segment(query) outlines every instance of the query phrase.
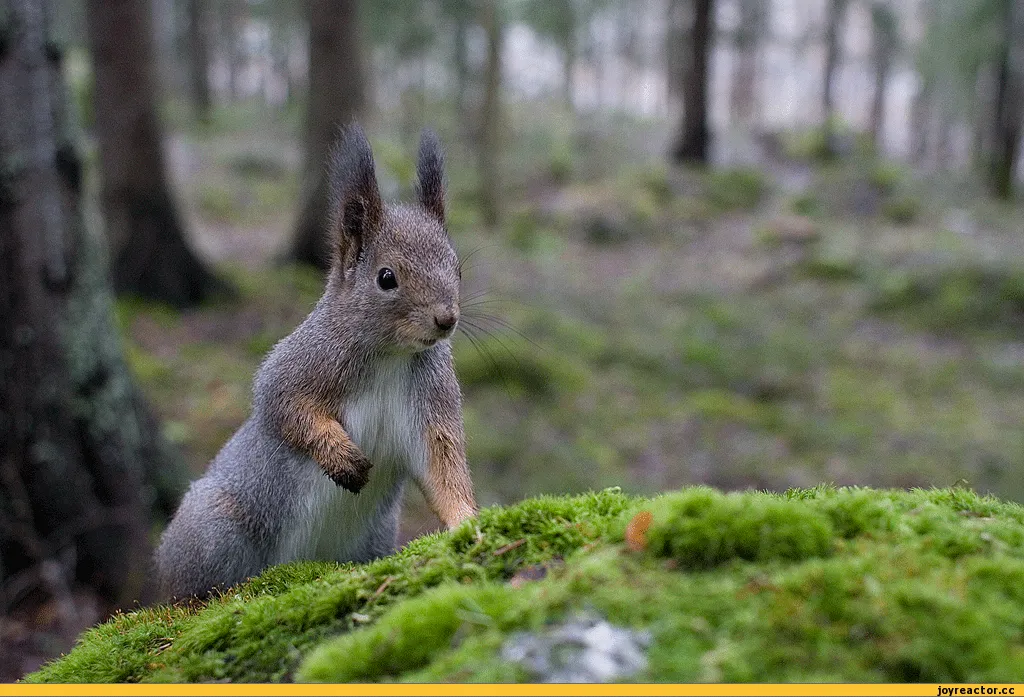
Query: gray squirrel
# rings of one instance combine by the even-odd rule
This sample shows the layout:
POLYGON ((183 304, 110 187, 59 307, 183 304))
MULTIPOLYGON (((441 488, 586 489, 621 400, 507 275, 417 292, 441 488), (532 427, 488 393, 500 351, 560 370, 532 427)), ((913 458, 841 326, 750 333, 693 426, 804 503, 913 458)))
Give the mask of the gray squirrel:
POLYGON ((154 555, 163 597, 183 599, 230 587, 275 564, 302 559, 365 561, 391 553, 395 548, 403 484, 413 478, 441 522, 450 529, 477 513, 465 451, 461 399, 449 341, 459 319, 460 264, 445 225, 443 156, 437 136, 424 129, 417 160, 418 205, 385 205, 380 198, 371 148, 361 128, 356 123, 343 130, 330 156, 329 179, 333 200, 330 226, 333 260, 323 295, 306 319, 272 349, 255 376, 252 414, 215 457, 204 476, 192 483, 154 555))

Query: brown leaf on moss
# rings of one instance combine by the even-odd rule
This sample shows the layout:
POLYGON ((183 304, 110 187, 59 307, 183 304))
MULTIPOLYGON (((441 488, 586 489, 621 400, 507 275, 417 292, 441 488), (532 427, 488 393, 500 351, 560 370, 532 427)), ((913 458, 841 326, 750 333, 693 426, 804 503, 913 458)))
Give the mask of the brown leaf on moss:
POLYGON ((647 511, 641 511, 634 516, 627 525, 625 532, 625 541, 628 548, 633 551, 638 552, 642 551, 646 548, 647 542, 646 536, 653 518, 651 512, 647 511))

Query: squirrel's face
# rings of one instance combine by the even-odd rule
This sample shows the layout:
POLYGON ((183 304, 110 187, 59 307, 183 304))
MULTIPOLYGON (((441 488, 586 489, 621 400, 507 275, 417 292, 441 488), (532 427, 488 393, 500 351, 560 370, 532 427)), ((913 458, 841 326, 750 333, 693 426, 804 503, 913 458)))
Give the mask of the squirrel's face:
POLYGON ((422 351, 451 336, 459 319, 460 265, 445 227, 443 158, 438 137, 426 129, 421 137, 417 165, 419 204, 411 206, 384 206, 379 193, 370 146, 358 125, 352 125, 343 132, 332 158, 332 185, 338 197, 332 223, 336 234, 335 276, 339 279, 342 305, 359 315, 355 319, 364 335, 371 336, 381 349, 422 351))
POLYGON ((417 208, 397 207, 388 209, 376 243, 361 263, 358 272, 359 294, 368 305, 372 305, 369 316, 381 319, 377 329, 391 335, 386 338, 399 350, 422 351, 451 336, 455 331, 459 318, 459 296, 460 274, 458 259, 446 232, 434 217, 417 208))

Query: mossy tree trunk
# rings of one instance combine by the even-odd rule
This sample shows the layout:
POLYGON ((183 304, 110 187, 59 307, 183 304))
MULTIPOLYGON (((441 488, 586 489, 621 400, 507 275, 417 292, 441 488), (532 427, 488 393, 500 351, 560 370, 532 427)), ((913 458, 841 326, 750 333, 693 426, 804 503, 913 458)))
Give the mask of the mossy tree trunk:
POLYGON ((132 0, 87 0, 87 25, 95 78, 95 128, 99 145, 103 212, 112 253, 112 275, 116 292, 133 294, 179 307, 191 306, 224 289, 221 283, 205 266, 187 243, 181 219, 172 199, 166 175, 158 113, 153 54, 152 27, 149 3, 132 0))
POLYGON ((685 64, 685 77, 683 81, 683 115, 678 136, 673 147, 672 156, 677 163, 707 163, 709 155, 708 96, 709 60, 713 43, 714 21, 714 0, 693 0, 693 19, 689 57, 685 64))
POLYGON ((0 595, 4 611, 32 589, 40 588, 59 598, 76 584, 87 584, 115 607, 143 597, 149 563, 148 535, 154 515, 167 516, 176 504, 186 474, 160 437, 158 427, 127 370, 113 318, 102 240, 85 228, 79 202, 81 166, 66 119, 58 48, 49 40, 47 0, 3 0, 0 4, 0 22, 5 41, 0 51, 0 344, 0 595))
POLYGON ((212 100, 209 76, 210 59, 209 32, 211 14, 208 0, 187 0, 189 51, 189 64, 192 99, 197 119, 200 123, 209 124, 212 114, 212 100))
POLYGON ((325 225, 328 217, 329 194, 326 184, 325 167, 328 153, 339 126, 365 116, 367 101, 367 86, 359 18, 359 0, 309 0, 309 80, 305 140, 305 165, 303 199, 289 256, 296 261, 327 269, 330 263, 325 225))
POLYGON ((490 226, 498 225, 501 215, 499 161, 501 143, 502 106, 501 102, 502 72, 502 59, 504 28, 496 0, 482 0, 480 15, 480 22, 486 33, 486 57, 483 100, 480 111, 478 155, 479 167, 479 201, 484 223, 490 226))

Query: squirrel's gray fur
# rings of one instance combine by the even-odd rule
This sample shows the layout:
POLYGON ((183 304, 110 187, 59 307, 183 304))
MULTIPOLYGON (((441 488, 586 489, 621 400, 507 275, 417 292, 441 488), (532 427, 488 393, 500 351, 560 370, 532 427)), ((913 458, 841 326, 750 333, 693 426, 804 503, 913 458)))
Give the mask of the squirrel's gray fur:
POLYGON ((202 596, 255 575, 268 566, 297 559, 363 561, 390 553, 395 547, 403 486, 408 477, 417 482, 444 524, 452 527, 476 512, 465 456, 460 394, 448 341, 458 319, 460 273, 458 259, 445 227, 443 159, 435 134, 424 130, 418 157, 418 205, 383 205, 379 195, 370 146, 358 124, 345 128, 331 156, 329 173, 334 200, 330 225, 334 260, 322 298, 298 328, 274 347, 255 376, 252 414, 216 456, 204 477, 191 484, 154 557, 162 593, 169 598, 202 596), (398 288, 386 289, 378 280, 385 267, 392 270, 398 288))

